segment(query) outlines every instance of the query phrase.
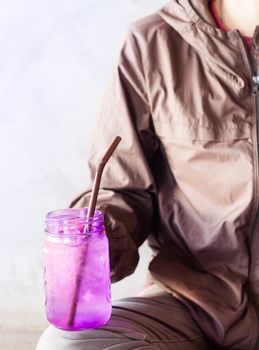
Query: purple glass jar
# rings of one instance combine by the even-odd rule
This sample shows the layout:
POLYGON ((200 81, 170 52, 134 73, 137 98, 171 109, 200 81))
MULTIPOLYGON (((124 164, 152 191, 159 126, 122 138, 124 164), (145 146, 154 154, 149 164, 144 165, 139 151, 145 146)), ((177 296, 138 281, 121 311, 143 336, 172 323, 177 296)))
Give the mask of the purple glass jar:
POLYGON ((99 327, 103 325, 109 320, 111 313, 110 276, 109 257, 108 240, 105 234, 103 212, 96 210, 93 218, 87 219, 87 208, 69 209, 55 211, 47 214, 46 221, 46 235, 44 245, 44 276, 46 300, 46 313, 49 322, 56 327, 67 330, 81 330, 99 327))

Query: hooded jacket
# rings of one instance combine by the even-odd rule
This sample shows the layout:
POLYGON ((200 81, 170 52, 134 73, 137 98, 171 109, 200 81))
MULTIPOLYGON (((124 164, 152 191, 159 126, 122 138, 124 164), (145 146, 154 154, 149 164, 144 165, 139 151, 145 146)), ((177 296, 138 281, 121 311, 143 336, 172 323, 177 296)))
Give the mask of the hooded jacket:
MULTIPOLYGON (((94 135, 89 157, 89 165, 93 177, 101 157, 115 136, 120 134, 122 141, 116 152, 105 168, 97 204, 106 214, 107 233, 109 238, 113 281, 119 280, 133 272, 138 262, 138 248, 147 238, 155 256, 148 267, 153 280, 160 284, 174 296, 183 302, 203 332, 216 344, 222 348, 243 350, 258 349, 259 276, 259 224, 258 147, 259 79, 256 73, 259 68, 259 26, 255 31, 253 44, 249 53, 239 32, 235 30, 226 33, 216 28, 208 8, 208 0, 173 0, 158 12, 132 24, 120 54, 118 65, 102 102, 98 127, 94 135)), ((88 206, 90 192, 86 191, 72 202, 71 206, 88 206)))

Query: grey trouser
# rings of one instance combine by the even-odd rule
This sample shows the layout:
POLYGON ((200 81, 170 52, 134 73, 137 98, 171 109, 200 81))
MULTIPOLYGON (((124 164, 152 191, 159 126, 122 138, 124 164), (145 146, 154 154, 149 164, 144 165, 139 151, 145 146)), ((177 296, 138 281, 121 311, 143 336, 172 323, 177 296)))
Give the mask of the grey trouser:
POLYGON ((85 331, 70 332, 57 329, 51 326, 42 335, 38 343, 36 350, 131 350, 135 349, 142 350, 211 350, 212 346, 208 342, 195 323, 182 303, 169 294, 153 284, 148 290, 136 297, 127 298, 114 302, 112 315, 110 320, 107 325, 99 329, 93 329, 85 331))

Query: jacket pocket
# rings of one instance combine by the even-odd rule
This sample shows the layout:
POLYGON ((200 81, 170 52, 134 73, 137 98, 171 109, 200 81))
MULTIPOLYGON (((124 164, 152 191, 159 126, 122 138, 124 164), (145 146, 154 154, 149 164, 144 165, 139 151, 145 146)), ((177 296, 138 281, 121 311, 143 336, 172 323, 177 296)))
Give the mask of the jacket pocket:
POLYGON ((242 125, 242 127, 234 126, 230 127, 226 125, 222 125, 221 127, 215 126, 216 127, 210 126, 202 126, 198 125, 196 126, 190 125, 192 126, 180 125, 174 125, 170 131, 170 138, 177 140, 194 140, 215 141, 217 142, 235 140, 247 139, 251 138, 251 128, 247 125, 242 125))

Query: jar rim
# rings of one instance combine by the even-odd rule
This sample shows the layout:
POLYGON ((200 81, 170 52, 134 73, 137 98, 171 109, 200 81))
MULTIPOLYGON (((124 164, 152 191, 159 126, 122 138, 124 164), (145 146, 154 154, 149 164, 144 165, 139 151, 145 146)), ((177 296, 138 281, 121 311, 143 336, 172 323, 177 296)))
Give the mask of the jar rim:
POLYGON ((99 232, 103 230, 104 228, 103 212, 100 210, 95 210, 93 217, 87 219, 88 208, 71 208, 67 209, 60 209, 47 213, 45 222, 46 224, 46 228, 45 233, 53 235, 66 235, 69 231, 71 235, 71 227, 73 231, 73 235, 87 235, 99 232), (86 225, 91 225, 91 231, 85 231, 86 225))
MULTIPOLYGON (((83 208, 72 208, 60 209, 48 212, 46 215, 46 221, 49 219, 54 219, 65 217, 63 216, 74 218, 83 218, 85 219, 87 217, 88 209, 87 207, 83 208), (79 214, 78 216, 74 216, 71 214, 79 214), (66 216, 65 214, 66 212, 66 216), (69 216, 68 214, 69 212, 69 216)), ((88 219, 100 218, 103 214, 102 210, 96 209, 92 218, 90 218, 88 219)))

